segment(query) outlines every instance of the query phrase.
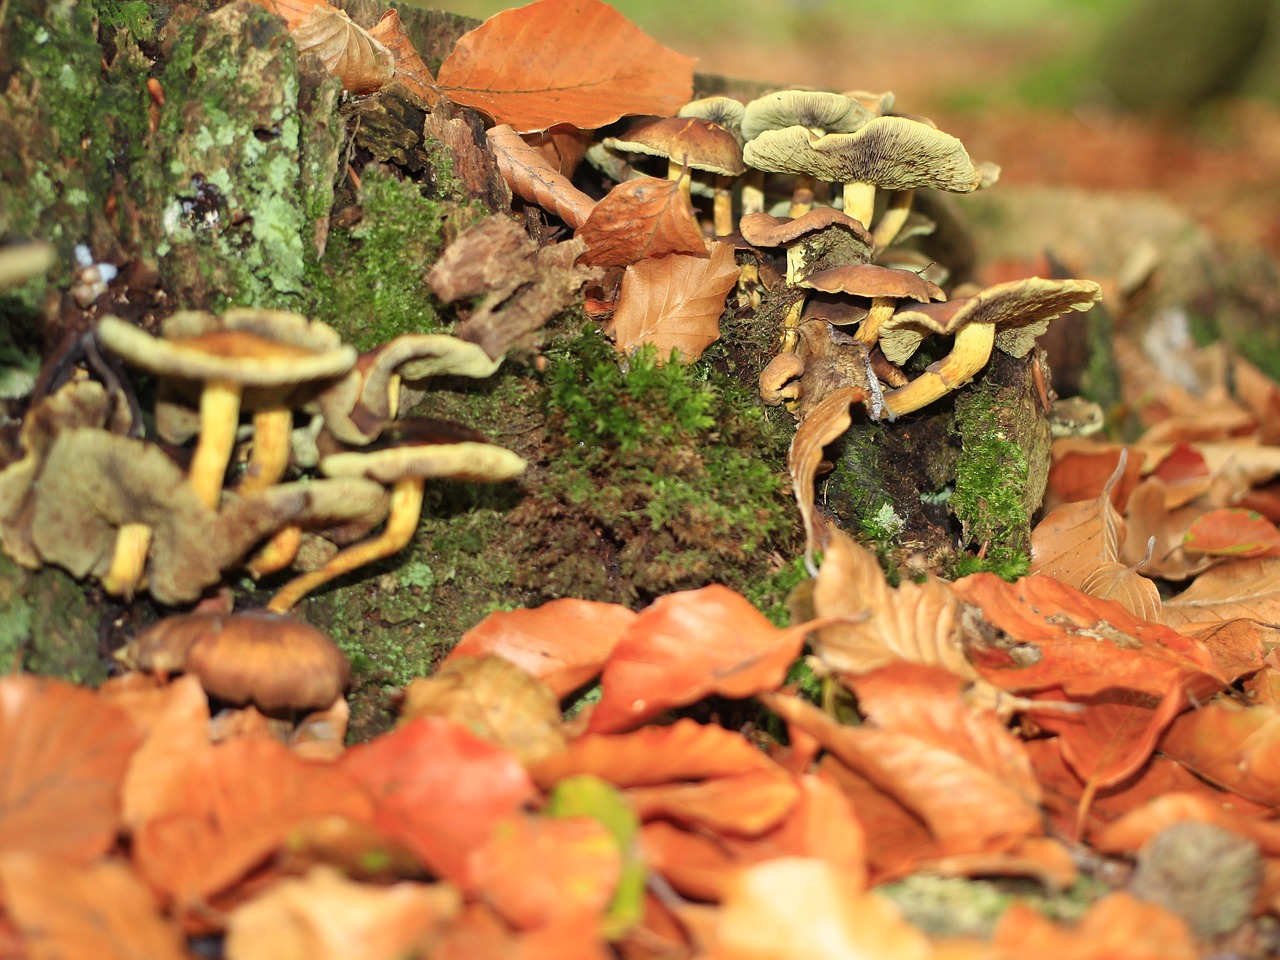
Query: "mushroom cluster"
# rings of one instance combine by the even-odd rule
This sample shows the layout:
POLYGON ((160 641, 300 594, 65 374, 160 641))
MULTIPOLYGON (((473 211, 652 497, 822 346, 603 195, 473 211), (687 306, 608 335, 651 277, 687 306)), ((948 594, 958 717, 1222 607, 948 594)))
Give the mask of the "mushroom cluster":
POLYGON ((919 410, 969 382, 990 360, 993 348, 1022 358, 1052 318, 1089 308, 1101 295, 1097 285, 1088 281, 1032 278, 947 300, 945 271, 908 248, 905 242, 935 228, 912 207, 919 189, 966 193, 995 184, 1000 172, 996 165, 974 162, 959 139, 942 131, 928 118, 895 113, 892 93, 779 90, 745 104, 723 96, 690 102, 672 119, 644 118, 587 154, 614 179, 626 179, 647 154, 665 159, 667 177, 713 198, 713 233, 720 238, 738 231, 744 289, 754 287, 771 250, 786 261, 763 309, 757 292, 747 297, 758 313, 781 316, 778 353, 760 374, 760 391, 767 404, 785 404, 798 416, 843 382, 830 376, 833 354, 871 398, 870 415, 889 418, 919 410), (901 369, 926 335, 952 338, 949 353, 912 377, 901 369), (814 292, 824 295, 824 316, 806 309, 814 292), (823 367, 823 376, 805 376, 815 361, 823 367), (804 324, 820 325, 823 331, 801 332, 804 324))
POLYGON ((72 379, 33 402, 20 434, 21 456, 0 472, 0 548, 23 565, 58 564, 78 577, 95 576, 109 593, 128 596, 144 589, 164 605, 192 603, 258 547, 247 568, 257 577, 292 565, 307 532, 349 545, 319 570, 301 574, 278 592, 269 608, 281 614, 326 580, 404 548, 417 526, 425 480, 437 476, 487 483, 512 479, 525 469, 522 458, 457 425, 399 420, 401 384, 440 375, 487 377, 501 363, 475 344, 444 335, 404 335, 361 356, 326 325, 282 310, 233 309, 219 316, 199 311, 179 311, 164 321, 158 337, 118 317, 103 317, 95 333, 101 348, 156 379, 156 433, 171 448, 195 442, 186 470, 160 443, 144 440, 134 413, 109 387, 87 378, 72 379), (323 477, 285 481, 291 467, 300 470, 317 465, 323 477), (294 428, 299 419, 309 419, 315 429, 294 428), (383 532, 367 536, 386 520, 383 532))

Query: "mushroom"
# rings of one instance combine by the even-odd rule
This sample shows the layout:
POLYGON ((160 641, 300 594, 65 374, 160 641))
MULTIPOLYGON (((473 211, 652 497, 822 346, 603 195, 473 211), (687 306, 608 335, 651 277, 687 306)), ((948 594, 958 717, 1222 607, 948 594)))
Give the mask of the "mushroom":
POLYGON ((399 422, 385 432, 378 442, 365 448, 328 455, 320 461, 320 471, 329 476, 359 476, 375 480, 392 488, 389 517, 381 535, 345 548, 320 569, 298 577, 286 584, 271 600, 267 609, 280 614, 289 610, 311 590, 357 568, 396 553, 411 541, 419 520, 426 478, 443 478, 479 482, 501 482, 518 476, 527 466, 523 458, 513 452, 487 442, 480 434, 455 424, 424 418, 399 422))
POLYGON ((945 300, 945 294, 937 285, 914 272, 868 263, 853 263, 807 274, 797 280, 797 285, 826 293, 840 293, 870 298, 871 302, 868 312, 854 336, 857 341, 869 349, 876 344, 881 324, 894 313, 894 309, 901 299, 911 299, 916 301, 945 300))
POLYGON ((217 509, 242 405, 254 410, 254 448, 243 488, 262 489, 277 481, 287 467, 289 431, 293 417, 288 401, 302 384, 342 375, 355 363, 357 353, 328 326, 285 311, 236 309, 219 317, 196 311, 177 312, 163 323, 163 338, 155 338, 126 321, 109 315, 99 322, 98 335, 103 345, 129 362, 161 377, 200 383, 200 435, 190 468, 191 482, 204 503, 217 509))
POLYGON ((732 232, 731 194, 727 184, 729 179, 745 172, 740 141, 734 134, 719 124, 694 117, 646 119, 634 124, 624 135, 604 138, 605 147, 620 151, 661 156, 668 159, 667 179, 678 182, 686 200, 691 204, 690 179, 683 174, 685 167, 711 173, 717 176, 714 205, 714 213, 716 236, 726 236, 732 232))
MULTIPOLYGON (((903 191, 926 187, 964 193, 978 188, 984 179, 958 139, 919 120, 896 116, 872 118, 854 132, 818 135, 806 127, 796 126, 764 132, 747 143, 743 157, 748 164, 766 171, 800 173, 815 179, 843 183, 843 208, 846 214, 870 227, 877 187, 903 191)), ((887 245, 893 237, 879 237, 880 246, 887 245)))
POLYGON ((142 632, 114 656, 128 668, 162 673, 185 672, 197 677, 208 694, 235 704, 252 703, 266 712, 322 709, 330 706, 342 694, 351 672, 345 656, 328 635, 298 620, 258 609, 235 614, 193 613, 164 618, 142 632))
POLYGON ((778 353, 761 372, 759 376, 759 389, 762 400, 768 405, 775 406, 785 403, 789 406, 801 398, 803 389, 799 381, 805 370, 805 363, 793 350, 778 353))
MULTIPOLYGON (((818 234, 828 241, 826 255, 840 262, 869 261, 872 243, 871 237, 863 225, 831 207, 818 207, 794 219, 776 218, 764 213, 745 215, 740 222, 740 233, 749 244, 761 247, 785 247, 787 257, 786 282, 795 288, 799 274, 806 264, 805 247, 818 234)), ((796 340, 795 330, 803 309, 804 299, 801 295, 789 308, 783 323, 782 352, 794 351, 796 340)))
POLYGON ((898 311, 883 324, 880 345, 888 358, 898 363, 910 357, 927 331, 954 335, 952 350, 905 386, 885 393, 885 404, 892 414, 899 415, 917 410, 968 383, 989 360, 993 346, 1016 358, 1024 358, 1052 320, 1070 311, 1086 311, 1101 298, 1101 288, 1093 281, 1074 279, 1046 279, 1033 277, 994 285, 973 296, 898 311))

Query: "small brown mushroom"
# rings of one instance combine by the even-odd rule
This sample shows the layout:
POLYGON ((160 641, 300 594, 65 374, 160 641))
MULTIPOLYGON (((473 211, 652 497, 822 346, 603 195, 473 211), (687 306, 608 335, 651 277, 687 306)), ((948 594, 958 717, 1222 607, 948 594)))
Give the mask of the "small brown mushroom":
POLYGON ((130 668, 165 673, 181 671, 195 675, 210 695, 234 704, 252 703, 267 712, 322 709, 330 706, 343 693, 351 670, 344 654, 326 634, 294 618, 255 610, 236 614, 194 613, 164 618, 148 628, 115 655, 118 660, 130 668))
POLYGON ((894 313, 894 309, 900 300, 909 299, 917 301, 944 300, 946 295, 938 286, 915 272, 868 263, 855 263, 806 274, 797 281, 798 285, 826 293, 844 293, 854 296, 870 298, 871 302, 867 316, 859 326, 855 339, 868 349, 876 344, 881 324, 894 313))
POLYGON ((126 321, 108 315, 99 322, 98 337, 107 348, 129 362, 162 377, 200 383, 200 436, 190 467, 191 482, 204 502, 216 510, 234 442, 242 402, 254 410, 255 442, 246 482, 248 489, 262 489, 277 481, 287 465, 289 429, 292 417, 289 400, 302 384, 343 375, 357 360, 354 348, 342 345, 337 333, 326 325, 289 312, 261 310, 232 310, 220 317, 193 311, 180 312, 165 320, 162 338, 155 338, 126 321))
POLYGON ((396 553, 410 542, 418 524, 427 478, 445 478, 477 482, 501 482, 518 476, 527 466, 523 458, 513 452, 489 443, 475 431, 444 421, 421 419, 401 421, 386 431, 376 444, 357 450, 333 454, 321 460, 319 470, 330 476, 357 476, 375 480, 392 488, 389 517, 381 535, 342 550, 320 569, 298 577, 286 584, 271 600, 267 609, 279 613, 288 611, 309 592, 335 578, 367 564, 396 553))
POLYGON ((761 372, 759 376, 759 392, 764 403, 771 406, 786 404, 791 405, 803 395, 800 379, 805 370, 805 363, 794 350, 778 353, 761 372))

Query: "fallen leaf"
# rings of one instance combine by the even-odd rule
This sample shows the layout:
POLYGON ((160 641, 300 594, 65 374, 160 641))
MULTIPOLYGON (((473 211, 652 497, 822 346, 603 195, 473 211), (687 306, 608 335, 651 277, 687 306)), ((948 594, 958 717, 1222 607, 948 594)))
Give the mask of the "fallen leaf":
POLYGON ((455 102, 474 107, 523 134, 565 123, 594 130, 629 114, 670 116, 692 96, 693 59, 674 52, 650 39, 607 4, 594 0, 540 0, 524 7, 500 13, 461 38, 440 69, 438 79, 442 92, 455 102))
POLYGON ((1237 619, 1252 619, 1265 623, 1280 622, 1280 558, 1263 557, 1235 560, 1223 563, 1200 575, 1187 589, 1164 602, 1162 620, 1165 625, 1182 629, 1188 625, 1237 619))
POLYGON ((120 791, 132 755, 143 736, 121 709, 105 703, 92 692, 60 681, 20 675, 0 678, 0 851, 24 851, 86 861, 99 857, 111 847, 121 826, 120 791))
POLYGON ((719 321, 724 309, 725 297, 737 282, 738 271, 730 244, 715 243, 710 258, 674 255, 634 263, 626 269, 613 318, 613 332, 617 349, 625 354, 644 344, 653 344, 660 362, 677 350, 682 362, 690 363, 698 359, 706 348, 719 338, 719 321))
POLYGON ((423 100, 428 107, 434 107, 441 97, 435 86, 435 80, 405 31, 397 10, 391 8, 369 31, 371 36, 386 47, 392 53, 394 64, 394 78, 405 84, 408 89, 423 100))
POLYGON ((490 146, 494 153, 500 171, 515 195, 559 217, 574 230, 584 226, 596 202, 574 186, 569 179, 553 167, 540 151, 528 144, 509 125, 501 124, 489 129, 486 134, 490 146))
POLYGON ((125 864, 112 858, 81 867, 60 857, 28 853, 8 852, 0 855, 0 902, 22 934, 25 956, 66 960, 183 960, 190 957, 182 931, 170 920, 162 915, 152 892, 125 864))
POLYGON ((814 481, 821 463, 824 448, 844 434, 852 424, 851 404, 866 399, 866 391, 860 387, 843 387, 832 392, 811 410, 800 424, 791 442, 788 454, 788 467, 806 537, 805 555, 806 563, 812 566, 813 551, 821 546, 821 522, 815 522, 815 504, 814 481))
POLYGON ((1220 508, 1206 512, 1193 520, 1183 538, 1183 548, 1189 552, 1216 556, 1241 558, 1280 555, 1280 533, 1275 524, 1255 511, 1235 508, 1220 508))
POLYGON ((384 86, 395 73, 395 55, 368 31, 353 22, 347 13, 320 0, 300 23, 289 28, 300 54, 309 52, 319 56, 328 71, 341 81, 344 89, 354 94, 370 93, 384 86))
POLYGON ((991 943, 1011 956, 1052 957, 1056 960, 1109 960, 1120 957, 1130 960, 1194 960, 1201 955, 1191 932, 1183 921, 1165 909, 1138 899, 1127 892, 1119 891, 1107 895, 1093 905, 1074 928, 1061 927, 1028 905, 1016 903, 1004 912, 997 925, 991 943))
POLYGON ((1224 789, 1269 806, 1280 805, 1280 709, 1270 706, 1242 706, 1228 702, 1213 702, 1177 718, 1161 738, 1160 748, 1163 753, 1224 789))
POLYGON ((332 868, 316 867, 304 877, 284 879, 261 896, 236 908, 229 917, 225 946, 226 960, 346 960, 357 955, 363 960, 393 960, 413 954, 423 940, 458 914, 462 901, 456 889, 448 885, 404 882, 378 887, 349 880, 332 868))
POLYGON ((791 777, 779 769, 754 771, 732 776, 709 779, 697 784, 675 783, 630 789, 626 795, 642 820, 663 818, 717 832, 749 837, 755 837, 775 827, 792 809, 799 798, 799 791, 791 777))
MULTIPOLYGON (((580 264, 595 266, 627 266, 643 260, 684 253, 706 260, 707 246, 698 227, 690 204, 677 181, 645 177, 618 184, 592 208, 574 236, 588 246, 579 259, 580 264)), ((732 247, 728 247, 728 258, 733 261, 732 247)))
POLYGON ((377 809, 375 822, 416 851, 425 865, 439 875, 465 886, 468 878, 467 859, 470 851, 486 842, 495 824, 517 812, 537 792, 521 765, 512 754, 472 734, 454 722, 441 718, 415 719, 369 743, 353 746, 337 764, 373 795, 377 809))
POLYGON ((573 598, 565 598, 551 601, 538 607, 492 613, 465 633, 446 659, 493 654, 506 658, 545 683, 562 699, 597 676, 623 632, 635 619, 636 613, 621 605, 573 598))
POLYGON ((631 728, 669 708, 691 704, 713 692, 729 698, 742 698, 779 687, 802 645, 810 623, 783 629, 777 628, 741 595, 719 584, 665 595, 640 612, 619 640, 602 675, 603 694, 591 716, 588 729, 593 733, 612 733, 631 728))

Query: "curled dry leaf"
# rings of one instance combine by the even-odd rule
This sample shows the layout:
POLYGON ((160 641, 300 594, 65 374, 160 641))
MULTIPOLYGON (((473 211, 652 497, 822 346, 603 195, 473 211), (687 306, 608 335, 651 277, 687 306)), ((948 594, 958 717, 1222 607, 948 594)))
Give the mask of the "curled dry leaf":
POLYGON ((596 202, 574 186, 568 178, 557 171, 540 151, 523 140, 509 125, 499 124, 488 130, 486 135, 502 175, 515 195, 559 217, 575 231, 585 224, 596 202))
POLYGON ((575 235, 588 246, 578 261, 586 265, 603 266, 624 266, 649 258, 663 257, 672 254, 690 254, 705 258, 707 246, 696 224, 690 203, 680 189, 678 181, 644 177, 618 184, 590 210, 589 215, 575 235))
POLYGON ((132 755, 143 736, 122 710, 106 703, 90 691, 55 680, 23 675, 0 678, 0 851, 22 851, 54 855, 69 860, 91 860, 104 854, 112 845, 121 826, 119 791, 132 755))
POLYGON ((570 124, 583 129, 596 129, 629 114, 669 116, 691 98, 694 59, 671 51, 649 38, 611 7, 599 0, 541 0, 521 8, 504 11, 462 37, 440 68, 438 82, 448 99, 480 110, 521 133, 541 131, 557 124, 570 124))
POLYGON ((338 77, 346 90, 358 94, 373 92, 387 83, 395 73, 395 58, 391 51, 363 28, 354 23, 344 11, 332 7, 320 0, 312 9, 309 15, 290 31, 300 53, 312 52, 318 55, 330 73, 338 77))
POLYGON ((682 362, 690 363, 698 359, 706 348, 719 338, 719 323, 727 295, 737 282, 738 272, 732 248, 728 244, 715 243, 710 257, 674 255, 643 260, 628 267, 624 276, 613 318, 613 332, 617 349, 625 353, 645 344, 653 344, 661 361, 677 350, 682 362))
POLYGON ((770 770, 764 769, 732 776, 710 779, 697 784, 675 783, 635 788, 627 791, 627 798, 642 820, 662 818, 716 832, 746 837, 755 837, 777 826, 799 801, 799 789, 793 778, 780 769, 770 770))
POLYGON ((405 31, 397 11, 393 9, 387 12, 369 32, 373 38, 384 45, 392 54, 394 61, 394 77, 402 82, 412 92, 432 108, 440 99, 434 78, 405 31))
POLYGON ((1230 702, 1215 702, 1176 718, 1159 742, 1161 751, 1199 775, 1224 789, 1271 807, 1280 804, 1280 710, 1273 706, 1244 707, 1230 702))
POLYGON ((796 498, 806 536, 805 559, 811 567, 813 554, 821 541, 821 522, 815 518, 815 504, 814 481, 820 464, 825 446, 840 437, 852 424, 851 404, 866 399, 866 391, 861 387, 844 387, 832 392, 811 410, 799 426, 789 448, 788 463, 793 491, 796 498))

